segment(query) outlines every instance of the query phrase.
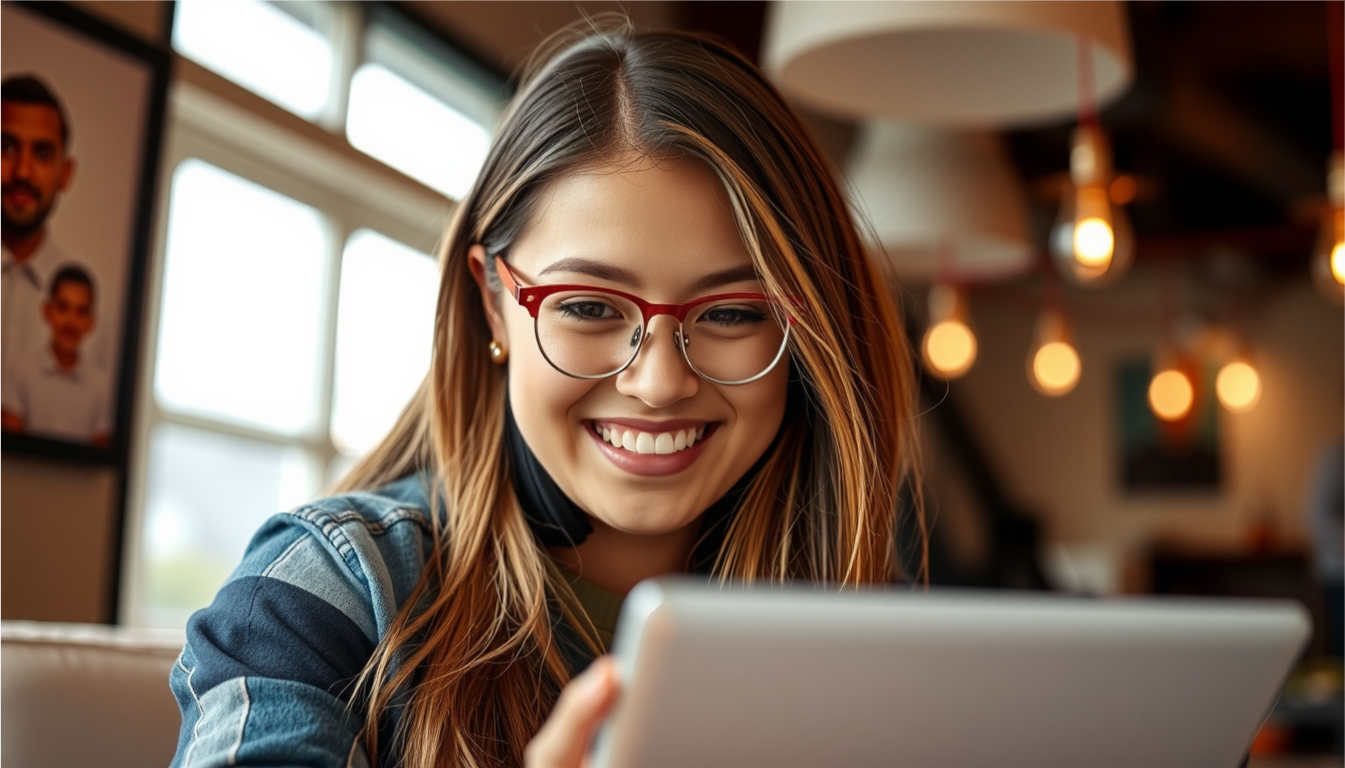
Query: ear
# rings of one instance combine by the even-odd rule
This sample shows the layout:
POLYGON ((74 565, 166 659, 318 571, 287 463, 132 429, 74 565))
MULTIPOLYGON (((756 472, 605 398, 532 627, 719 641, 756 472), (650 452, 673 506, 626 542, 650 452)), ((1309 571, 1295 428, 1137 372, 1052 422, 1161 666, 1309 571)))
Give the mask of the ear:
POLYGON ((476 244, 469 247, 468 258, 471 271, 482 297, 484 312, 494 340, 508 348, 508 339, 505 323, 500 307, 500 294, 490 288, 487 278, 486 253, 482 245, 476 244))

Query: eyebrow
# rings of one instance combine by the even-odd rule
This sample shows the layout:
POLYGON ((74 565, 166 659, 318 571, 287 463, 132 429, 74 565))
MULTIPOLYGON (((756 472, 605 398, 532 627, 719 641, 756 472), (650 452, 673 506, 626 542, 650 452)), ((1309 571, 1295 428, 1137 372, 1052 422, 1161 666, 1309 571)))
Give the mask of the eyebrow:
MULTIPOLYGON (((539 278, 552 272, 564 272, 581 274, 636 288, 641 288, 641 281, 632 271, 595 260, 581 257, 570 257, 555 262, 545 268, 538 274, 539 278)), ((755 281, 759 279, 756 269, 752 264, 745 264, 714 272, 699 278, 691 287, 694 294, 726 285, 742 282, 755 281)))

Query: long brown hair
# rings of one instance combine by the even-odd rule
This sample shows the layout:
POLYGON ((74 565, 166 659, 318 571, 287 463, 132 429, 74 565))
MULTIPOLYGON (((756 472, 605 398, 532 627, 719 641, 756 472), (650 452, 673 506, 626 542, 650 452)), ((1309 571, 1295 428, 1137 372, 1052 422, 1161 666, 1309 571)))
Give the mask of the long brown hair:
POLYGON ((504 119, 474 189, 460 202, 440 249, 441 277, 431 371, 391 433, 343 481, 344 488, 373 488, 416 470, 429 473, 443 495, 433 511, 433 551, 418 584, 389 628, 361 680, 368 709, 364 741, 372 758, 377 758, 379 726, 394 708, 400 712, 392 749, 408 767, 517 765, 570 674, 553 637, 553 616, 562 616, 599 649, 563 577, 530 532, 512 491, 503 449, 506 370, 490 363, 483 297, 469 271, 468 249, 478 242, 495 254, 519 236, 546 184, 572 170, 629 152, 698 158, 712 168, 727 190, 742 237, 768 293, 789 299, 797 320, 789 352, 793 371, 784 424, 745 492, 713 569, 720 579, 781 581, 801 578, 850 587, 900 578, 895 534, 902 508, 911 510, 918 562, 924 563, 925 528, 920 504, 901 504, 903 485, 918 495, 918 449, 914 427, 912 361, 895 302, 882 275, 866 255, 845 200, 814 141, 764 76, 738 53, 714 39, 678 33, 634 34, 624 29, 590 34, 556 53, 523 82, 504 119))

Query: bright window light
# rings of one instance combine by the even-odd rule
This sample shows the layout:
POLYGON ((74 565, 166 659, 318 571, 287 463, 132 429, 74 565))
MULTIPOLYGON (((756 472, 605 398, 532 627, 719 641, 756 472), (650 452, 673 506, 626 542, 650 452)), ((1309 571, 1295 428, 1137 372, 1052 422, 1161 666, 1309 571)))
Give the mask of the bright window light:
POLYGON ((367 451, 388 431, 429 369, 438 281, 438 268, 431 257, 367 229, 352 234, 343 257, 337 326, 335 372, 331 434, 337 449, 350 456, 367 451))
POLYGON ((317 375, 320 361, 323 289, 328 236, 324 219, 318 210, 198 160, 188 159, 179 165, 173 179, 155 382, 155 394, 161 408, 293 435, 311 431, 317 420, 317 375))
POLYGON ((454 199, 462 198, 471 187, 485 159, 489 142, 487 129, 380 64, 367 62, 357 70, 352 79, 347 120, 347 136, 353 146, 454 199))
POLYGON ((240 559, 250 538, 270 515, 296 506, 316 494, 316 474, 302 450, 166 423, 159 423, 151 433, 145 516, 141 534, 143 561, 139 601, 144 622, 153 626, 182 626, 191 612, 206 606, 240 559))
MULTIPOLYGON (((329 40, 312 27, 272 3, 255 0, 178 0, 174 19, 174 46, 184 54, 281 106, 309 119, 317 118, 327 105, 332 77, 333 49, 329 40)), ((293 5, 295 12, 315 16, 326 10, 321 3, 293 5)))

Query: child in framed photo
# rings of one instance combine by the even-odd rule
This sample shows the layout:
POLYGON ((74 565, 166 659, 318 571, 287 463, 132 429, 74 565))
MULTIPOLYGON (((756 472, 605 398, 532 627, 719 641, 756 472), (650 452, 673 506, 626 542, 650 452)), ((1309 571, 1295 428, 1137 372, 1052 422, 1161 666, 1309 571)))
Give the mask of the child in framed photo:
POLYGON ((89 272, 79 264, 67 263, 58 268, 49 281, 48 295, 41 308, 42 318, 49 330, 48 343, 11 362, 0 381, 0 414, 5 431, 20 432, 30 431, 103 447, 110 443, 112 424, 110 404, 111 381, 106 371, 79 353, 81 344, 93 329, 95 321, 95 287, 89 272))

